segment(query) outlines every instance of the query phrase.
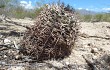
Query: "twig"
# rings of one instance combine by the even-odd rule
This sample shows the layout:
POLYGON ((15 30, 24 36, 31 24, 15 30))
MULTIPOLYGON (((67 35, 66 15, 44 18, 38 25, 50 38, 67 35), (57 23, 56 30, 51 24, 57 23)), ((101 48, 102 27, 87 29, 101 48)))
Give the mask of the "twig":
POLYGON ((0 44, 0 49, 2 45, 3 48, 4 47, 8 47, 8 45, 0 44))
POLYGON ((83 54, 82 57, 83 57, 90 68, 90 70, 96 70, 96 68, 92 62, 86 58, 85 57, 83 54))
POLYGON ((13 41, 14 45, 14 46, 16 49, 20 49, 17 45, 15 41, 13 41))
POLYGON ((78 36, 80 36, 86 38, 96 38, 101 39, 110 40, 110 38, 109 37, 105 37, 97 36, 90 36, 86 34, 82 35, 84 34, 78 36))
POLYGON ((8 45, 0 44, 0 48, 5 47, 11 49, 13 49, 20 50, 15 47, 16 48, 13 47, 9 47, 12 45, 8 45))
POLYGON ((2 47, 1 49, 0 47, 0 51, 7 50, 7 48, 6 47, 2 47))
POLYGON ((21 26, 25 28, 30 29, 30 27, 23 25, 21 25, 21 24, 17 22, 5 20, 8 22, 16 25, 21 26))
POLYGON ((29 66, 31 65, 21 64, 6 64, 5 62, 1 62, 0 60, 0 65, 7 66, 29 66))
POLYGON ((4 20, 9 23, 10 23, 20 26, 24 27, 28 29, 30 29, 30 27, 22 25, 17 22, 12 21, 11 18, 10 18, 5 15, 3 16, 6 16, 2 19, 4 20), (8 18, 10 20, 5 19, 8 18))

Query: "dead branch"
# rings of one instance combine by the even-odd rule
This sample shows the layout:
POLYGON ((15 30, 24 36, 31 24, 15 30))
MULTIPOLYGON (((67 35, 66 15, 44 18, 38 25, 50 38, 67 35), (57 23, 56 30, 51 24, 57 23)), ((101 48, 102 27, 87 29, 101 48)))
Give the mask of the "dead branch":
POLYGON ((90 69, 91 70, 96 70, 96 65, 95 67, 94 63, 91 63, 93 62, 88 59, 83 55, 81 56, 84 58, 90 69))
POLYGON ((14 24, 18 26, 19 26, 29 29, 29 27, 24 25, 21 25, 20 23, 12 21, 11 18, 3 14, 4 15, 1 15, 0 21, 3 21, 14 24))
POLYGON ((3 47, 8 47, 8 45, 0 44, 0 48, 3 47))
POLYGON ((20 24, 22 23, 15 22, 11 20, 9 21, 10 20, 6 20, 6 22, 17 25, 18 26, 24 27, 25 28, 30 29, 30 27, 23 25, 20 24))
POLYGON ((90 36, 86 34, 80 34, 82 35, 78 35, 85 38, 97 38, 101 39, 110 40, 110 38, 109 37, 105 37, 97 36, 90 36))

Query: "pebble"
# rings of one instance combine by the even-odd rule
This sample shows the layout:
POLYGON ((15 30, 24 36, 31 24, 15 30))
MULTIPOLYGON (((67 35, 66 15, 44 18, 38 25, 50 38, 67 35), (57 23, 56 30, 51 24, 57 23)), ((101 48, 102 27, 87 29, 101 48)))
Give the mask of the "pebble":
POLYGON ((94 61, 96 58, 97 60, 97 56, 93 56, 94 61))
POLYGON ((4 58, 7 58, 6 54, 5 56, 4 54, 4 58))
POLYGON ((11 44, 12 43, 11 40, 10 40, 6 38, 5 40, 4 38, 4 44, 7 45, 11 44))
POLYGON ((71 64, 69 62, 65 62, 67 66, 68 65, 71 64))
POLYGON ((91 53, 98 53, 98 49, 96 48, 92 48, 91 51, 91 53))
POLYGON ((17 60, 22 59, 22 56, 20 55, 16 55, 15 58, 17 60))

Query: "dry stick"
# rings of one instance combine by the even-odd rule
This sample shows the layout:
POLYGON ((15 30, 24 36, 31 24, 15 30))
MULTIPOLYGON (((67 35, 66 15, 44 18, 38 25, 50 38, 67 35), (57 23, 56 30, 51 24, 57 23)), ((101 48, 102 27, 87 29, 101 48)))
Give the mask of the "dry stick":
POLYGON ((13 41, 14 45, 14 46, 17 50, 20 49, 16 43, 17 42, 13 41))
MULTIPOLYGON (((4 47, 2 46, 7 47, 8 47, 8 45, 0 44, 0 46, 1 46, 4 47)), ((1 48, 1 47, 0 47, 0 48, 1 48)))
MULTIPOLYGON (((15 47, 16 48, 12 47, 9 47, 9 45, 0 44, 0 48, 4 47, 9 49, 13 49, 20 50, 18 49, 15 47)), ((6 49, 1 49, 4 50, 6 49)), ((0 49, 0 51, 1 51, 1 50, 0 49)))
POLYGON ((5 47, 3 48, 1 48, 0 51, 7 50, 7 48, 5 47))
POLYGON ((0 60, 0 65, 5 66, 29 66, 31 65, 21 64, 8 64, 4 62, 1 62, 0 60))
POLYGON ((30 29, 30 27, 23 25, 22 25, 17 22, 15 22, 10 19, 10 21, 5 19, 5 21, 8 21, 6 22, 14 24, 20 26, 21 26, 25 28, 30 29))
POLYGON ((96 66, 90 61, 86 58, 85 57, 84 55, 81 56, 84 58, 91 70, 96 70, 96 66))
POLYGON ((16 49, 12 47, 9 47, 9 45, 0 44, 0 48, 1 48, 3 49, 0 49, 0 51, 5 50, 8 48, 9 49, 16 49), (3 47, 4 47, 5 48, 3 48, 3 47))
POLYGON ((96 36, 91 36, 87 35, 87 36, 80 35, 81 37, 88 38, 97 38, 101 39, 110 40, 110 37, 106 37, 96 36))
MULTIPOLYGON (((15 41, 14 40, 12 45, 14 45, 14 47, 9 47, 9 45, 0 44, 0 48, 2 48, 2 47, 10 48, 10 49, 16 49, 17 50, 21 49, 17 45, 15 41), (14 48, 15 47, 15 48, 14 48)), ((4 50, 4 49, 3 50, 4 50)))

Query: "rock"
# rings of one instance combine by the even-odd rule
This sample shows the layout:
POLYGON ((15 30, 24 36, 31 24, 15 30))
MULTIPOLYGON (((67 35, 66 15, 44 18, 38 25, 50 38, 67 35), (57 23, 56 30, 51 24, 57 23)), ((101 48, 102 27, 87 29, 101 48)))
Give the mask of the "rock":
POLYGON ((87 45, 92 47, 94 45, 92 43, 88 43, 87 45))
POLYGON ((10 40, 6 38, 7 39, 3 39, 5 40, 3 41, 5 45, 8 45, 12 43, 11 40, 10 40))
POLYGON ((4 54, 4 58, 7 58, 6 54, 5 56, 4 54))
POLYGON ((69 62, 65 62, 67 66, 68 65, 71 64, 69 62))
POLYGON ((95 61, 98 57, 97 56, 93 56, 93 58, 95 61))
POLYGON ((98 49, 96 48, 92 48, 91 51, 91 53, 98 53, 98 49))
POLYGON ((17 60, 22 59, 22 56, 20 55, 16 55, 15 58, 17 60))

